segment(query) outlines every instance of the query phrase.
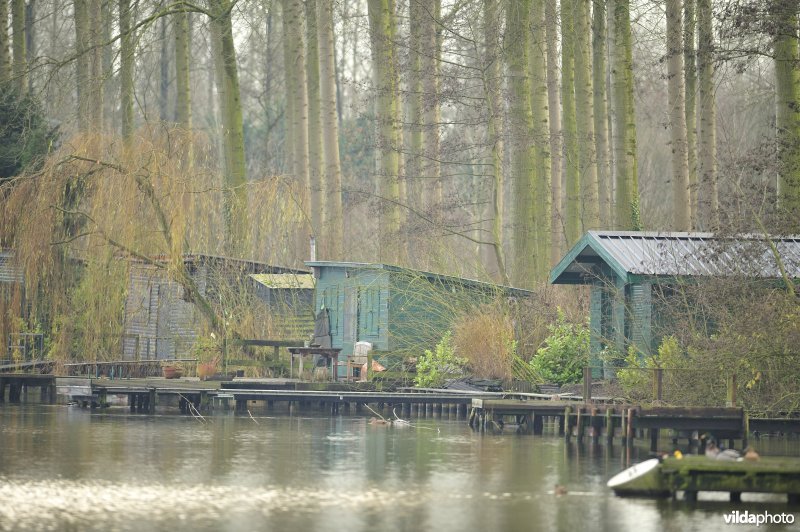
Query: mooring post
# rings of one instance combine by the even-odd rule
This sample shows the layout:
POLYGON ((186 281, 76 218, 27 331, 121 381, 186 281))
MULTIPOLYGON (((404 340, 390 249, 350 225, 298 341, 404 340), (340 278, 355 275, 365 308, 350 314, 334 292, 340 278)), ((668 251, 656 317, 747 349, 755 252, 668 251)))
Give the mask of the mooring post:
POLYGON ((662 401, 663 383, 663 368, 655 368, 653 375, 653 399, 656 401, 662 401))
POLYGON ((634 438, 633 433, 633 419, 634 409, 630 407, 627 412, 626 443, 626 447, 632 447, 634 438))
POLYGON ((613 409, 607 406, 605 414, 605 418, 606 440, 608 445, 612 445, 615 430, 614 426, 613 413, 613 409))
POLYGON ((583 396, 585 404, 591 402, 591 395, 592 391, 591 389, 592 383, 592 377, 591 368, 587 366, 583 368, 583 396))
POLYGON ((736 395, 736 375, 735 373, 728 376, 727 381, 727 388, 726 407, 736 407, 737 398, 736 395))

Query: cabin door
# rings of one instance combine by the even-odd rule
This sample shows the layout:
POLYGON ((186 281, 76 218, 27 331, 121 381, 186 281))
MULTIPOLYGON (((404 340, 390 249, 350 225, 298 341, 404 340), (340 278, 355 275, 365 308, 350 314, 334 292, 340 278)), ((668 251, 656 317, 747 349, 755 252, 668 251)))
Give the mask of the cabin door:
POLYGON ((358 339, 358 287, 345 287, 344 296, 343 331, 343 347, 345 351, 349 351, 358 339))

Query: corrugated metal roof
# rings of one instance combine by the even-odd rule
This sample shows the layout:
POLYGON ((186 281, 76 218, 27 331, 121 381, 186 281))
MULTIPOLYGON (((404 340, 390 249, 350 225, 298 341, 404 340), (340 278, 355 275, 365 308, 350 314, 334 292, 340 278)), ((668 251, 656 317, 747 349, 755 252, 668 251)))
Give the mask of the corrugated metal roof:
POLYGON ((7 283, 22 283, 24 279, 22 270, 17 265, 14 260, 14 255, 13 251, 0 251, 0 282, 7 283))
POLYGON ((342 268, 355 270, 372 269, 378 269, 391 272, 404 273, 410 273, 414 275, 419 275, 437 281, 447 281, 456 282, 466 286, 470 286, 485 289, 502 289, 509 295, 520 297, 530 297, 534 292, 524 289, 493 284, 481 281, 441 274, 407 268, 381 263, 344 262, 338 261, 306 261, 305 265, 315 268, 320 267, 342 268))
POLYGON ((314 289, 314 277, 310 274, 250 274, 249 277, 268 288, 275 289, 314 289))
POLYGON ((719 236, 712 233, 673 232, 669 233, 643 232, 589 231, 581 240, 564 258, 551 274, 551 283, 587 282, 588 277, 596 273, 595 266, 601 259, 622 278, 632 275, 653 276, 725 276, 738 275, 761 278, 778 278, 782 275, 774 251, 780 256, 780 263, 790 277, 800 279, 800 235, 768 237, 751 234, 728 236, 719 236))

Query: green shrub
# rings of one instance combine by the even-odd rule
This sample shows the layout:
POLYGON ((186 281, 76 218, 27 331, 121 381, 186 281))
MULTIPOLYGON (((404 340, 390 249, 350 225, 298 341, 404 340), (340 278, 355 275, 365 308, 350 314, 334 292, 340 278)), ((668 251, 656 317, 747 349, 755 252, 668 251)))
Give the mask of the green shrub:
POLYGON ((535 373, 539 375, 546 381, 561 385, 579 382, 582 377, 582 368, 588 364, 589 358, 590 334, 588 327, 584 324, 569 323, 562 312, 559 313, 556 323, 549 326, 549 334, 545 341, 545 346, 538 349, 536 354, 529 363, 535 373))
POLYGON ((442 387, 447 379, 463 375, 467 360, 455 355, 452 343, 452 334, 448 330, 437 345, 435 351, 425 350, 424 354, 417 359, 417 371, 415 379, 416 387, 442 387))

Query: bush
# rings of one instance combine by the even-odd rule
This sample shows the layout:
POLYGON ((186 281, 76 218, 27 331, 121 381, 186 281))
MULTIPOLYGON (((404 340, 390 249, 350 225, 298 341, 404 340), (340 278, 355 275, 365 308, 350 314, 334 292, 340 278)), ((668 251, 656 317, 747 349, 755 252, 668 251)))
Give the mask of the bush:
POLYGON ((448 331, 437 345, 435 351, 426 350, 424 354, 417 359, 417 371, 414 384, 419 387, 442 387, 447 379, 463 375, 467 360, 456 356, 452 343, 452 333, 448 331))
POLYGON ((509 379, 512 375, 512 362, 516 354, 517 348, 512 320, 499 304, 481 306, 477 311, 463 316, 454 325, 453 343, 455 352, 467 361, 470 372, 477 377, 492 379, 509 379))
POLYGON ((546 381, 561 385, 579 382, 582 378, 583 367, 587 365, 589 360, 590 331, 585 324, 569 323, 560 311, 556 323, 549 327, 549 335, 545 341, 545 346, 537 350, 536 354, 529 363, 533 371, 546 381))

